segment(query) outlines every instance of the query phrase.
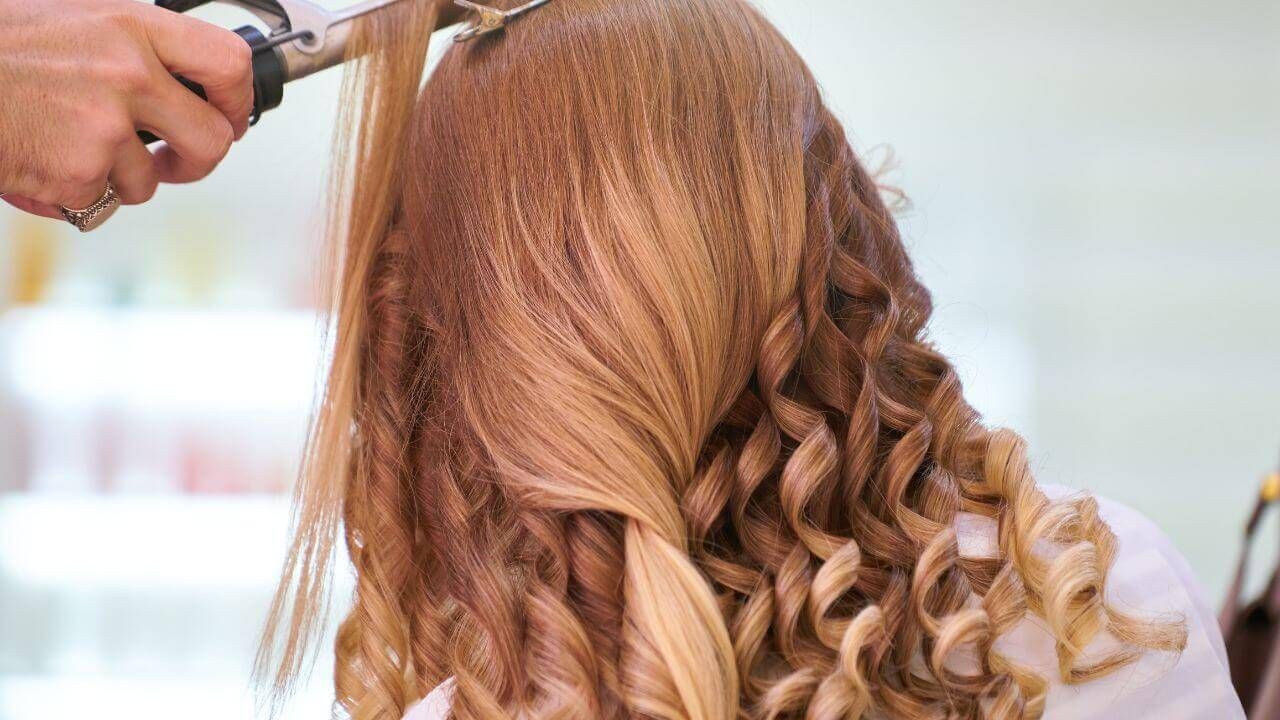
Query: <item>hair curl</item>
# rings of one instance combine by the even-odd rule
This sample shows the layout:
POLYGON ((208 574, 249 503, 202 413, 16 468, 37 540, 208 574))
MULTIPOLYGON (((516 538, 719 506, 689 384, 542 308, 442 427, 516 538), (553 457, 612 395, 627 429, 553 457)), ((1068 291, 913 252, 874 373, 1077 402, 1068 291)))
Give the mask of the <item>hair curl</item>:
POLYGON ((1183 627, 1130 617, 1106 604, 1103 589, 1116 544, 1091 499, 1052 503, 1035 487, 1019 437, 982 426, 949 362, 924 338, 931 307, 873 178, 864 170, 802 61, 773 28, 742 0, 559 0, 518 20, 503 37, 449 50, 410 111, 436 4, 412 2, 364 26, 364 88, 354 145, 352 216, 345 222, 334 363, 301 490, 300 529, 274 615, 294 617, 269 629, 264 663, 277 630, 287 628, 278 684, 295 674, 324 592, 327 550, 341 520, 357 579, 354 605, 338 633, 336 686, 339 705, 356 720, 391 720, 447 676, 457 679, 451 711, 456 718, 657 718, 1038 717, 1044 709, 1045 681, 1000 653, 996 641, 1032 612, 1052 629, 1063 679, 1081 683, 1120 666, 1145 649, 1179 650, 1183 627), (961 557, 953 523, 963 510, 998 522, 998 558, 961 557), (1122 642, 1099 657, 1085 649, 1104 630, 1122 642))

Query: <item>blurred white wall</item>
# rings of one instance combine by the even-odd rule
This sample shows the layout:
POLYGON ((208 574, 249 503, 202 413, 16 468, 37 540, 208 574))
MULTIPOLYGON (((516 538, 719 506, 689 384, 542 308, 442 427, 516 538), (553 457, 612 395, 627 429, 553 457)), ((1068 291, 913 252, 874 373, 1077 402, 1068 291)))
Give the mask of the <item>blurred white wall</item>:
POLYGON ((916 203, 904 226, 918 268, 936 295, 935 337, 961 364, 980 409, 1027 434, 1041 479, 1081 487, 1122 500, 1150 515, 1175 539, 1215 599, 1225 579, 1259 475, 1280 460, 1280 172, 1280 5, 1267 0, 1078 2, 773 2, 761 3, 808 60, 859 147, 892 145, 901 168, 896 178, 916 203))
MULTIPOLYGON (((1270 0, 1078 2, 761 0, 760 4, 806 57, 860 149, 891 145, 901 168, 893 177, 915 203, 903 224, 915 262, 936 296, 935 339, 957 360, 973 400, 992 420, 1027 434, 1041 478, 1118 498, 1147 513, 1169 532, 1216 600, 1258 478, 1280 456, 1280 202, 1280 6, 1270 0)), ((286 521, 282 499, 111 497, 97 501, 27 492, 0 498, 0 720, 76 717, 76 696, 155 700, 154 712, 134 706, 132 717, 169 717, 175 698, 214 698, 190 717, 242 716, 245 673, 286 521), (211 560, 215 578, 244 567, 243 578, 215 592, 180 572, 162 576, 174 551, 211 560), (171 547, 152 547, 144 539, 167 534, 171 547)), ((31 327, 97 319, 140 329, 137 347, 149 347, 176 313, 189 312, 190 323, 249 314, 292 325, 314 303, 325 171, 338 77, 330 73, 288 87, 284 106, 265 116, 210 179, 188 187, 165 187, 147 207, 125 209, 103 229, 85 236, 0 209, 0 251, 30 256, 32 243, 52 253, 41 306, 0 317, 0 489, 12 489, 40 458, 22 449, 46 427, 97 427, 98 415, 48 415, 67 389, 48 373, 34 401, 14 369, 55 351, 66 374, 98 366, 102 348, 61 346, 31 327)), ((311 376, 302 330, 268 337, 219 357, 188 363, 177 354, 140 358, 175 383, 175 362, 214 388, 232 387, 251 359, 267 352, 294 359, 298 375, 311 376)), ((221 414, 216 427, 265 428, 281 457, 295 457, 304 413, 254 414, 258 397, 243 397, 244 420, 221 414)), ((127 424, 139 445, 174 431, 165 415, 127 424)), ((64 440, 71 455, 93 452, 87 429, 64 440)), ((322 707, 326 677, 322 669, 306 707, 322 707)), ((104 398, 125 392, 109 374, 98 374, 104 398)), ((243 15, 214 12, 205 16, 234 26, 243 15)), ((17 280, 5 277, 0 290, 8 297, 17 280)), ((127 382, 149 376, 145 364, 127 382)))

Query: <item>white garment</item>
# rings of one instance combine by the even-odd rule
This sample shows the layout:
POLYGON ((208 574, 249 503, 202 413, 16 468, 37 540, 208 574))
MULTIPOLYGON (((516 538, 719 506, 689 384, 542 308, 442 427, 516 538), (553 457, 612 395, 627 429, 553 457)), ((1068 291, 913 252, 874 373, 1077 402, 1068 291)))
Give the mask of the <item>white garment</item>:
MULTIPOLYGON (((1100 513, 1119 540, 1116 560, 1108 575, 1106 593, 1111 604, 1141 617, 1182 617, 1187 621, 1188 643, 1182 654, 1148 652, 1135 662, 1103 678, 1075 686, 1064 685, 1058 673, 1053 637, 1041 619, 1028 616, 1018 627, 997 640, 997 648, 1012 658, 1039 671, 1050 683, 1044 718, 1048 720, 1139 720, 1146 717, 1162 720, 1242 720, 1246 717, 1230 682, 1224 643, 1213 612, 1188 565, 1169 540, 1149 519, 1119 503, 1098 497, 1100 513)), ((987 518, 962 513, 955 522, 961 554, 972 558, 992 555, 996 547, 995 524, 987 518)), ((403 720, 446 720, 454 684, 450 678, 409 711, 403 720)), ((1042 487, 1051 498, 1067 497, 1072 492, 1059 486, 1042 487)))

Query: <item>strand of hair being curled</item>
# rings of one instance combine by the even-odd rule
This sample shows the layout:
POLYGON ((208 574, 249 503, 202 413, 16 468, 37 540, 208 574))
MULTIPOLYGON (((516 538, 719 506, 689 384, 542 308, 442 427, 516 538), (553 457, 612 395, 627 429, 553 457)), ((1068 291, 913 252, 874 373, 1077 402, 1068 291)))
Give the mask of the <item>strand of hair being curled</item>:
POLYGON ((334 361, 301 492, 298 535, 275 611, 261 662, 283 636, 280 688, 298 669, 323 596, 325 561, 340 523, 357 575, 356 595, 336 642, 337 702, 355 720, 398 719, 407 703, 451 676, 453 718, 648 718, 677 719, 1039 717, 1045 708, 1046 680, 1002 653, 998 641, 1030 614, 1042 618, 1055 638, 1059 672, 1067 682, 1088 682, 1151 650, 1178 651, 1186 640, 1182 625, 1132 617, 1108 605, 1104 589, 1117 544, 1090 499, 1053 503, 1037 489, 1016 434, 986 429, 965 399, 955 370, 924 336, 932 310, 875 182, 860 164, 804 64, 770 24, 742 0, 554 0, 497 35, 450 49, 416 97, 433 5, 413 2, 366 27, 369 55, 344 253, 334 361), (998 528, 996 557, 961 556, 954 526, 960 512, 988 516, 998 528))
POLYGON ((347 48, 349 57, 335 139, 331 181, 333 202, 329 228, 333 267, 341 268, 333 297, 333 357, 324 396, 308 442, 301 481, 297 489, 294 538, 259 650, 255 673, 271 685, 274 710, 286 697, 290 682, 308 666, 306 648, 327 613, 330 565, 337 533, 344 528, 347 553, 356 571, 356 590, 351 610, 337 632, 335 684, 337 703, 358 720, 399 719, 409 701, 423 694, 421 682, 437 682, 444 677, 436 640, 444 624, 424 573, 432 567, 430 555, 423 555, 416 520, 415 482, 409 471, 408 383, 411 372, 405 350, 414 332, 404 296, 405 239, 395 231, 397 188, 403 183, 403 153, 430 36, 440 18, 441 2, 414 2, 392 5, 357 21, 347 48))

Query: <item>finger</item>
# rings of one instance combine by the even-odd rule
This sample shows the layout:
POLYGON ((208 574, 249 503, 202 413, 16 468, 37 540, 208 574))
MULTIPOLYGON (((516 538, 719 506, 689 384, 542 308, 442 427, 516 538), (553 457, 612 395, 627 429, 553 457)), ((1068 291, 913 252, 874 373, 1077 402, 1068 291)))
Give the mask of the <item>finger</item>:
POLYGON ((203 86, 210 104, 219 110, 231 125, 237 139, 246 132, 253 101, 251 50, 246 42, 233 32, 200 20, 146 4, 140 8, 151 44, 159 59, 171 73, 179 74, 203 86))
POLYGON ((54 205, 40 202, 24 196, 17 195, 11 194, 0 195, 0 199, 18 209, 31 214, 56 219, 64 219, 59 208, 54 205))
POLYGON ((160 181, 170 183, 183 183, 198 180, 208 175, 226 154, 234 138, 233 127, 222 114, 190 92, 175 79, 169 77, 157 95, 139 102, 134 114, 139 128, 149 131, 166 141, 155 153, 155 166, 160 181))
POLYGON ((153 198, 158 182, 158 173, 156 167, 156 159, 140 140, 135 137, 122 145, 110 174, 110 179, 117 191, 122 203, 130 205, 143 203, 153 198))

